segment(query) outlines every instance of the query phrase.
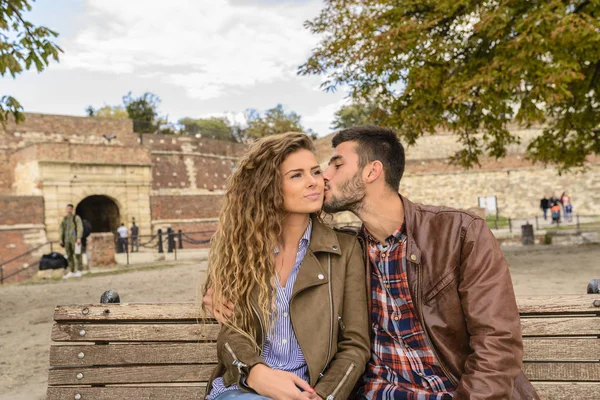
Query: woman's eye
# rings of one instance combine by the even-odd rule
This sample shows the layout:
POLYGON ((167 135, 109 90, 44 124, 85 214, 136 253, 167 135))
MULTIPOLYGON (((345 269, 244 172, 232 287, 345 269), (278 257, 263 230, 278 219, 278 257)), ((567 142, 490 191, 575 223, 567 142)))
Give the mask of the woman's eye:
POLYGON ((294 174, 290 177, 292 178, 296 178, 301 176, 301 174, 299 173, 295 174, 294 174))
POLYGON ((343 164, 335 164, 334 166, 336 170, 340 168, 342 165, 343 164))
POLYGON ((314 174, 317 175, 321 175, 322 173, 322 171, 321 170, 318 170, 314 171, 314 174))

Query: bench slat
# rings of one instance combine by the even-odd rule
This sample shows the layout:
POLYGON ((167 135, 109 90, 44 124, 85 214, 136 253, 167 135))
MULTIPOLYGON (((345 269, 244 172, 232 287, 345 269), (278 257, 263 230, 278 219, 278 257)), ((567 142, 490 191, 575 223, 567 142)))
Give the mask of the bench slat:
POLYGON ((72 322, 79 321, 179 321, 194 321, 198 320, 202 321, 202 317, 199 303, 122 303, 120 304, 90 304, 60 305, 56 307, 54 315, 54 321, 68 321, 72 322))
POLYGON ((54 368, 49 370, 48 384, 56 386, 63 385, 117 384, 127 384, 155 383, 206 382, 214 369, 213 365, 188 364, 186 365, 142 366, 79 368, 54 368), (77 379, 77 374, 83 374, 82 379, 77 379))
POLYGON ((104 345, 53 345, 50 349, 50 366, 54 367, 67 366, 121 365, 132 364, 188 364, 192 363, 207 364, 217 362, 216 343, 190 343, 182 344, 170 343, 152 344, 126 344, 104 345))
POLYGON ((600 339, 595 338, 573 339, 553 338, 549 339, 535 338, 526 338, 523 340, 524 348, 524 360, 531 361, 600 361, 600 339))
POLYGON ((521 318, 522 333, 524 337, 531 336, 595 336, 600 335, 600 317, 559 317, 555 318, 549 317, 541 317, 539 318, 521 318))
MULTIPOLYGON (((192 321, 202 318, 198 303, 123 303, 119 304, 90 304, 60 305, 55 308, 54 321, 113 321, 117 320, 124 321, 157 321, 161 320, 170 321, 192 321)), ((573 313, 600 315, 600 306, 594 306, 594 300, 600 301, 600 295, 594 294, 587 295, 539 296, 521 297, 517 298, 520 314, 525 315, 535 315, 573 313)))
POLYGON ((151 387, 53 387, 49 387, 47 391, 47 400, 73 400, 78 393, 81 399, 108 400, 123 399, 150 400, 154 400, 158 399, 165 400, 203 400, 205 396, 205 387, 195 386, 155 386, 151 387))
POLYGON ((593 381, 600 382, 600 362, 593 363, 577 362, 554 363, 536 362, 528 362, 523 364, 523 371, 528 378, 533 381, 571 381, 576 382, 593 381))
POLYGON ((66 341, 76 341, 85 342, 96 341, 125 342, 129 341, 136 342, 169 341, 216 341, 220 329, 220 325, 200 325, 196 323, 188 324, 58 324, 54 323, 52 330, 52 340, 57 342, 66 341), (82 331, 86 331, 84 335, 81 335, 82 331))
POLYGON ((585 399, 590 399, 597 398, 600 391, 600 383, 567 383, 545 382, 532 382, 532 383, 542 400, 562 400, 585 399))
POLYGON ((600 301, 600 295, 596 294, 589 294, 587 295, 563 295, 543 296, 539 296, 517 297, 517 302, 521 315, 532 314, 550 314, 575 313, 600 314, 600 306, 594 306, 594 300, 600 301))

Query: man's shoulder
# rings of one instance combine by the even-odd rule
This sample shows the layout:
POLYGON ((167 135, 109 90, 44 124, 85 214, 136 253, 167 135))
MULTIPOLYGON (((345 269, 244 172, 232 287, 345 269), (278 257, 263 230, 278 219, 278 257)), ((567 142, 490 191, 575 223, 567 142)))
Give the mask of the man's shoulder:
POLYGON ((475 221, 483 221, 482 217, 469 210, 454 208, 445 206, 421 204, 413 203, 414 216, 412 216, 417 222, 417 224, 421 224, 427 222, 438 226, 457 227, 457 226, 466 227, 475 221))

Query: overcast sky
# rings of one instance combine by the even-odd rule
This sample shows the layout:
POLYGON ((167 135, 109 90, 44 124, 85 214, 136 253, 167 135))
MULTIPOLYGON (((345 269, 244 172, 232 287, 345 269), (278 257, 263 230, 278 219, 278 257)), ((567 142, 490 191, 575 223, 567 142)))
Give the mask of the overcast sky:
POLYGON ((301 115, 303 125, 323 135, 329 133, 333 114, 345 101, 343 92, 326 93, 319 88, 322 77, 305 77, 296 75, 297 67, 305 61, 319 39, 303 28, 303 22, 316 16, 323 4, 321 0, 37 0, 29 17, 34 23, 46 26, 60 33, 57 43, 65 50, 59 63, 54 63, 42 73, 27 72, 14 79, 8 77, 2 78, 0 95, 11 94, 21 102, 26 111, 81 116, 88 105, 96 107, 121 104, 123 95, 131 90, 136 97, 149 90, 163 99, 158 111, 174 122, 183 117, 201 117, 242 114, 247 108, 256 108, 261 112, 281 102, 288 111, 294 111, 301 115))

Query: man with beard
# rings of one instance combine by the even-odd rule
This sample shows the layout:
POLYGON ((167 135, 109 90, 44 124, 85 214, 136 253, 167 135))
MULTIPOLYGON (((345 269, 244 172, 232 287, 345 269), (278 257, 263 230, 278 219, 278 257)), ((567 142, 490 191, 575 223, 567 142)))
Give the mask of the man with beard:
MULTIPOLYGON (((325 197, 324 208, 326 212, 352 211, 363 223, 357 234, 364 247, 372 331, 371 356, 357 391, 359 399, 395 400, 492 399, 539 399, 534 389, 522 372, 522 341, 519 317, 508 266, 496 241, 484 220, 468 212, 442 207, 415 204, 397 192, 405 165, 404 149, 393 130, 370 126, 351 128, 339 132, 332 140, 334 153, 325 172, 325 197)), ((231 314, 230 306, 224 305, 214 311, 219 319, 231 314)), ((212 308, 212 298, 208 295, 203 299, 208 308, 212 308)))
POLYGON ((372 329, 372 354, 358 391, 359 397, 369 399, 509 399, 537 399, 535 391, 522 372, 522 342, 519 317, 508 266, 496 241, 484 220, 468 212, 442 207, 418 205, 398 194, 398 189, 405 165, 404 149, 393 130, 371 126, 351 128, 341 131, 332 138, 334 153, 325 172, 325 212, 352 211, 363 223, 358 235, 364 245, 372 329))

